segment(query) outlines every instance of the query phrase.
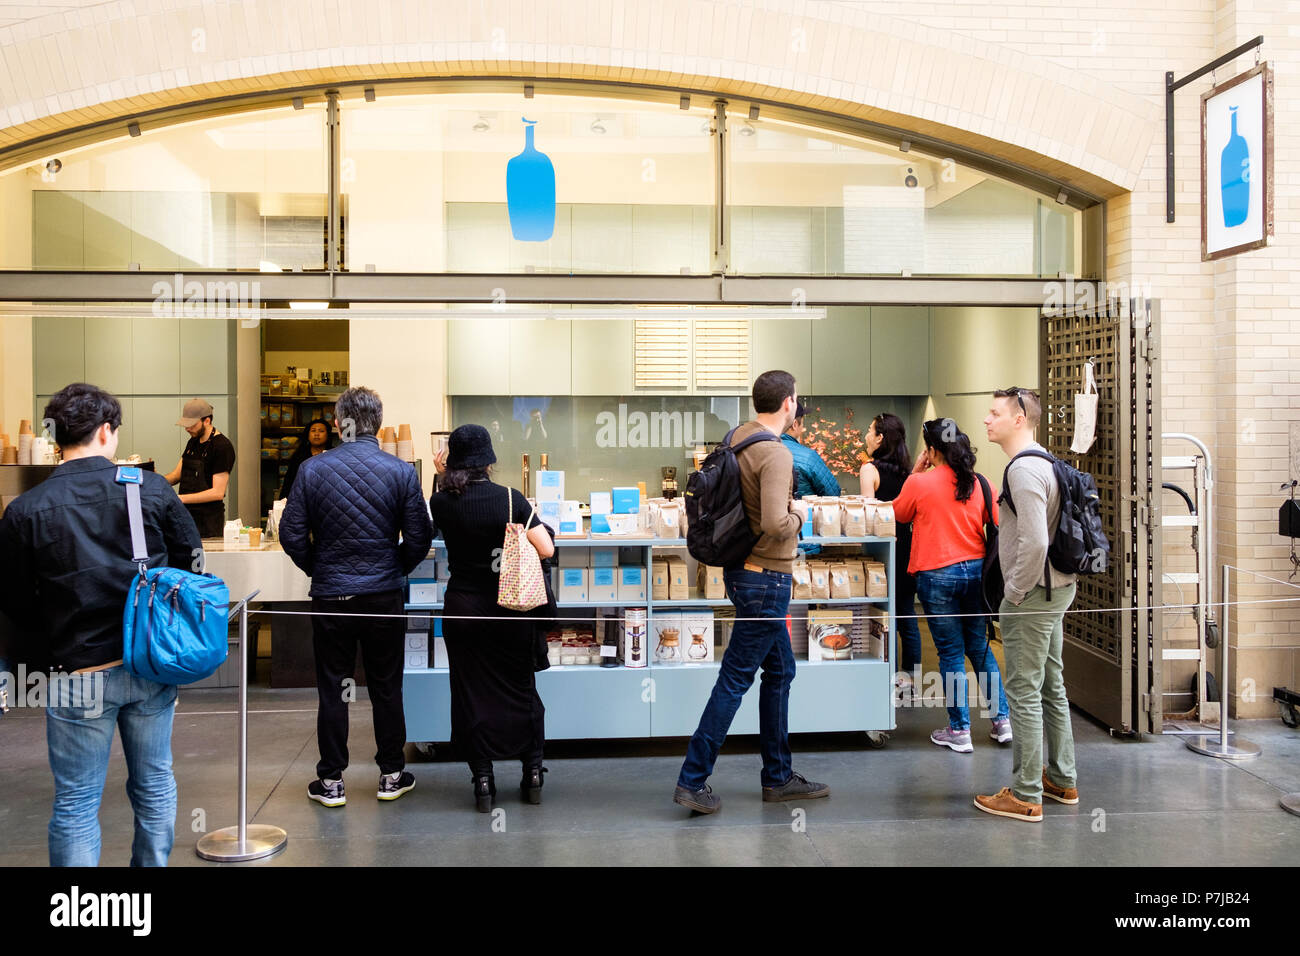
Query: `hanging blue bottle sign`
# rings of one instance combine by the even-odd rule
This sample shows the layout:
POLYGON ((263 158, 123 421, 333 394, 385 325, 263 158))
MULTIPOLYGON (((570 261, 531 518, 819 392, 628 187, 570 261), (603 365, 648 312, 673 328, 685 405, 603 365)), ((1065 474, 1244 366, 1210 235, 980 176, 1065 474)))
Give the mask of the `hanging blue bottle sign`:
POLYGON ((1225 228, 1239 226, 1247 220, 1249 211, 1250 187, 1250 158, 1248 142, 1237 132, 1237 106, 1230 106, 1231 134, 1221 154, 1221 201, 1225 228))
POLYGON ((553 233, 555 221, 555 174, 553 165, 549 157, 535 148, 534 141, 535 122, 522 118, 525 125, 525 145, 523 151, 509 160, 507 167, 507 202, 512 234, 516 240, 537 242, 549 240, 553 233))

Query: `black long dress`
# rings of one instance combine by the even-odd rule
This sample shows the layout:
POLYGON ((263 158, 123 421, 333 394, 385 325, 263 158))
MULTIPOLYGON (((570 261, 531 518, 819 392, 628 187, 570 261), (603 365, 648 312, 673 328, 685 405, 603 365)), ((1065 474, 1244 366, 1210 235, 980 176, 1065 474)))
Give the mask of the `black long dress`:
POLYGON ((429 501, 433 524, 445 539, 451 572, 444 603, 443 631, 448 654, 451 695, 452 745, 476 774, 489 772, 491 759, 521 759, 526 767, 540 765, 544 746, 544 707, 536 689, 535 672, 538 662, 538 623, 556 613, 554 601, 530 612, 514 612, 498 606, 499 562, 510 505, 516 523, 528 522, 530 528, 540 524, 521 492, 483 480, 469 484, 463 494, 435 493, 429 501), (476 620, 472 618, 507 618, 512 620, 476 620))

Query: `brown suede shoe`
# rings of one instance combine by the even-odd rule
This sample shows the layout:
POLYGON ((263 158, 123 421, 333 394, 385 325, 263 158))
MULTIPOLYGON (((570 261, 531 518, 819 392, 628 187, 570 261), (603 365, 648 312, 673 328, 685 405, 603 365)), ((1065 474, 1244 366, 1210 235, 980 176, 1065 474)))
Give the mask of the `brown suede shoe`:
POLYGON ((1078 791, 1076 787, 1062 788, 1049 781, 1045 767, 1042 779, 1044 796, 1066 805, 1077 805, 1079 801, 1078 791))
POLYGON ((993 796, 976 796, 973 801, 976 808, 988 813, 1027 822, 1042 822, 1042 808, 1040 804, 1034 804, 1023 801, 1015 797, 1010 788, 1004 788, 993 796))

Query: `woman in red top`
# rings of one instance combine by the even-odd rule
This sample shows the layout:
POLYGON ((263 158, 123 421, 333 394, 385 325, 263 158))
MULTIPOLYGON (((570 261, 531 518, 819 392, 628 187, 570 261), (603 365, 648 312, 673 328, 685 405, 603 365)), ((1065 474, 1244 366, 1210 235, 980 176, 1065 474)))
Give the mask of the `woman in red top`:
MULTIPOLYGON (((968 438, 951 419, 925 421, 923 432, 926 447, 893 504, 897 522, 912 521, 913 533, 909 572, 916 576, 918 592, 939 657, 950 725, 931 734, 932 742, 961 753, 972 752, 965 661, 969 657, 986 700, 999 699, 990 737, 1002 744, 1012 739, 1006 698, 997 661, 989 648, 981 585, 985 543, 986 506, 981 484, 986 482, 975 473, 976 457, 968 438)), ((997 524, 997 496, 990 485, 989 502, 992 523, 997 524)))

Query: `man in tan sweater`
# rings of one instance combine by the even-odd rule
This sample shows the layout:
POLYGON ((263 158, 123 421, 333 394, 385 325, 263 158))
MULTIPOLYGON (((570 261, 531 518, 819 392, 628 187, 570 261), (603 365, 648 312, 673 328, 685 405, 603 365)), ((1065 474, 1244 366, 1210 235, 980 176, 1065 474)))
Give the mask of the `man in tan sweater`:
POLYGON ((806 505, 793 500, 794 475, 792 454, 778 438, 794 420, 797 403, 794 378, 787 372, 776 370, 763 372, 754 383, 752 396, 756 419, 733 430, 728 439, 733 446, 765 429, 777 440, 756 442, 738 454, 743 502, 750 527, 757 540, 742 566, 724 569, 727 596, 736 609, 736 624, 720 665, 718 679, 688 748, 673 801, 701 814, 719 810, 722 801, 706 783, 733 719, 760 666, 763 672, 759 700, 763 801, 772 802, 829 796, 829 786, 811 782, 793 770, 788 731, 789 689, 795 675, 795 663, 786 624, 791 591, 791 570, 806 505))

